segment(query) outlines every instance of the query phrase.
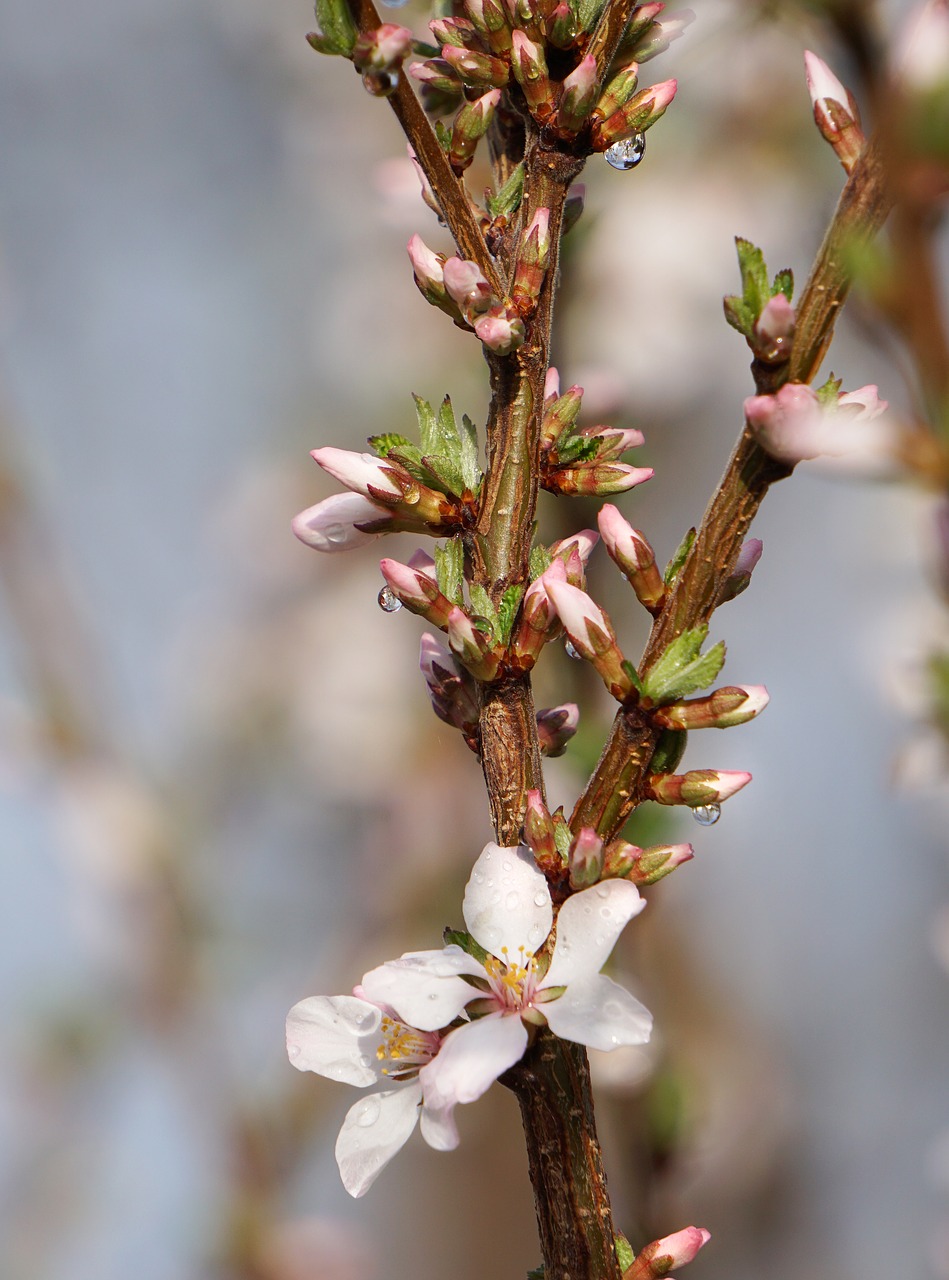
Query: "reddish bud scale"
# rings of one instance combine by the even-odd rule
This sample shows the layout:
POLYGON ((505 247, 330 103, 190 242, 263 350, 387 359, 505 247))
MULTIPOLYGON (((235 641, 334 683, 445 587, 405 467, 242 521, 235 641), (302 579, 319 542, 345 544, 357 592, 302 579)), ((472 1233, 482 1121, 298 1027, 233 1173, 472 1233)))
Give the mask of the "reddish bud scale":
POLYGON ((583 388, 575 384, 562 395, 555 398, 550 406, 545 409, 541 434, 541 449, 549 449, 562 433, 576 422, 582 404, 583 388))
POLYGON ((557 849, 555 837, 555 825, 552 817, 543 801, 539 790, 529 790, 527 794, 527 800, 523 823, 524 840, 531 849, 538 866, 549 878, 559 879, 563 873, 563 860, 557 849))
POLYGON ((596 104, 596 118, 602 122, 627 105, 635 92, 638 84, 638 63, 632 62, 620 70, 618 74, 611 78, 596 104))
POLYGON ((561 50, 570 50, 577 42, 580 28, 575 12, 567 2, 564 0, 555 6, 546 21, 548 43, 561 50))
POLYGON ((673 729, 728 728, 747 722, 756 717, 768 703, 768 695, 764 687, 725 686, 703 697, 671 704, 656 709, 652 712, 653 720, 662 727, 673 729))
POLYGON ((555 92, 550 80, 542 45, 531 40, 520 30, 515 30, 512 37, 511 69, 523 92, 532 114, 542 119, 546 118, 553 112, 555 92))
POLYGON ((723 802, 751 781, 751 775, 743 772, 730 771, 694 770, 681 775, 665 774, 650 774, 645 781, 648 796, 663 805, 685 805, 693 807, 723 802))
POLYGON ((546 491, 568 495, 607 496, 624 492, 651 478, 655 472, 650 468, 637 468, 619 463, 595 464, 584 466, 570 467, 542 468, 541 485, 546 491))
POLYGON ((489 127, 501 95, 500 90, 495 89, 484 94, 475 101, 462 107, 454 122, 448 156, 449 162, 456 176, 460 176, 472 161, 478 142, 484 135, 489 127))
POLYGON ((675 95, 677 84, 676 80, 668 80, 636 94, 625 106, 594 127, 592 141, 594 150, 603 151, 615 142, 629 137, 636 132, 644 132, 660 119, 675 95))

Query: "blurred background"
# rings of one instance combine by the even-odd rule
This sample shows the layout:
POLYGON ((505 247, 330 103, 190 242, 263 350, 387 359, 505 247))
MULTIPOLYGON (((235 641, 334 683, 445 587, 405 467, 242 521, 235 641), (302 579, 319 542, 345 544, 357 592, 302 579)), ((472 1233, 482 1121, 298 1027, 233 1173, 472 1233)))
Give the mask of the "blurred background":
MULTIPOLYGON (((437 249, 450 248, 419 196, 391 111, 365 94, 348 64, 310 51, 306 0, 94 0, 13 5, 0 12, 0 371, 0 744, 2 1061, 0 1065, 0 1273, 16 1280, 380 1280, 387 1276, 520 1277, 540 1259, 516 1105, 500 1087, 460 1114, 461 1148, 435 1154, 416 1137, 361 1202, 340 1187, 331 1149, 352 1091, 289 1068, 282 1041, 285 1011, 306 994, 346 992, 366 969, 459 923, 461 888, 490 828, 476 758, 432 714, 417 667, 419 619, 380 613, 377 549, 323 558, 292 539, 288 519, 334 489, 306 451, 413 427, 411 391, 483 419, 487 382, 477 346, 416 294, 403 245, 415 230, 437 249)), ((696 860, 657 887, 616 957, 616 971, 657 1014, 650 1050, 597 1060, 597 1106, 619 1226, 638 1244, 693 1222, 713 1231, 693 1280, 949 1278, 949 853, 935 655, 946 642, 947 547, 938 536, 945 480, 945 337, 928 282, 949 255, 938 221, 939 164, 916 165, 918 220, 898 228, 892 253, 905 272, 855 298, 827 363, 849 389, 876 381, 901 425, 905 462, 881 481, 804 467, 770 496, 753 531, 765 544, 751 590, 717 614, 712 637, 728 640, 727 682, 767 683, 773 702, 764 718, 731 734, 692 735, 686 767, 750 768, 756 780, 706 829, 675 813, 644 814, 633 838, 694 840, 696 860)), ((594 156, 565 274, 557 361, 565 382, 585 385, 587 419, 642 427, 656 479, 618 503, 666 559, 702 512, 739 429, 750 354, 722 317, 721 296, 739 288, 733 236, 744 235, 803 282, 844 178, 812 122, 801 51, 814 48, 859 95, 868 115, 888 115, 885 66, 897 59, 912 5, 699 0, 696 21, 644 79, 680 78, 680 93, 637 170, 620 174, 594 156)), ((581 734, 549 771, 553 803, 573 803, 612 718, 595 678, 558 650, 541 663, 538 705, 581 700, 581 734)), ((644 616, 602 552, 590 574, 632 655, 645 638, 644 616)), ((563 501, 543 509, 547 539, 594 523, 595 506, 563 501)), ((406 559, 416 543, 402 537, 383 552, 406 559)))

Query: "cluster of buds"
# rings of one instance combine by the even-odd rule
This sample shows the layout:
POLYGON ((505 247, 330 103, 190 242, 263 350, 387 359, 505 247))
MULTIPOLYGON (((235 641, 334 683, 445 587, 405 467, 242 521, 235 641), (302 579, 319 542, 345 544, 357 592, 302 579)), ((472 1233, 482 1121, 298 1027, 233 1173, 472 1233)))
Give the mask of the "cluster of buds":
POLYGON ((447 537, 463 526, 465 513, 458 499, 419 482, 398 461, 331 447, 312 450, 311 455, 323 469, 347 487, 349 493, 335 495, 301 512, 292 522, 293 531, 301 541, 322 552, 344 551, 360 545, 384 533, 407 531, 447 537))
POLYGON ((619 461, 623 454, 643 443, 643 434, 635 429, 620 429, 602 425, 577 428, 584 389, 576 384, 560 395, 558 370, 549 368, 545 390, 545 408, 541 431, 540 483, 543 488, 553 493, 607 496, 624 492, 652 478, 653 469, 630 466, 619 461))
POLYGON ((745 418, 759 445, 778 460, 792 466, 798 462, 823 456, 858 460, 886 456, 890 447, 889 434, 885 422, 881 422, 875 431, 869 431, 866 425, 881 418, 888 407, 887 402, 880 399, 876 385, 868 385, 851 392, 840 394, 838 381, 832 378, 817 391, 802 383, 785 383, 775 394, 750 397, 744 403, 745 418))
POLYGON ((538 864, 553 884, 569 884, 571 890, 578 891, 607 879, 625 879, 637 885, 653 885, 695 855, 691 844, 666 844, 641 848, 619 838, 606 844, 592 827, 585 827, 575 834, 570 830, 561 808, 551 814, 537 789, 528 792, 523 823, 524 841, 531 849, 538 864))
POLYGON ((813 107, 815 121, 823 137, 831 146, 847 173, 851 173, 866 145, 865 136, 861 128, 859 108, 854 97, 820 58, 808 51, 804 55, 807 84, 813 107))
POLYGON ((522 345, 525 335, 524 323, 517 307, 511 302, 499 299, 493 294, 489 283, 476 263, 457 257, 433 253, 416 233, 409 241, 407 249, 413 267, 416 285, 427 301, 444 311, 461 327, 471 329, 488 349, 499 355, 507 355, 522 345))
POLYGON ((389 96, 397 86, 403 62, 412 49, 413 35, 409 29, 395 24, 385 23, 375 30, 358 33, 351 55, 356 70, 361 74, 364 87, 374 96, 389 96))
POLYGON ((602 90, 596 58, 586 51, 599 8, 572 0, 463 0, 463 15, 437 19, 429 25, 442 55, 414 65, 410 72, 423 86, 423 103, 429 111, 442 114, 491 91, 519 89, 529 114, 556 135, 571 140, 580 136, 591 151, 604 151, 615 142, 644 131, 660 118, 676 92, 674 79, 638 92, 638 66, 665 50, 688 22, 688 16, 661 20, 664 3, 641 4, 634 9, 602 90))
POLYGON ((510 648, 510 666, 520 672, 526 672, 534 666, 544 645, 561 634, 562 629, 558 613, 548 594, 547 584, 552 576, 582 590, 585 586, 585 570, 590 555, 599 537, 593 530, 583 530, 577 534, 553 544, 549 550, 551 562, 546 572, 537 577, 528 588, 524 596, 519 620, 513 632, 510 648))

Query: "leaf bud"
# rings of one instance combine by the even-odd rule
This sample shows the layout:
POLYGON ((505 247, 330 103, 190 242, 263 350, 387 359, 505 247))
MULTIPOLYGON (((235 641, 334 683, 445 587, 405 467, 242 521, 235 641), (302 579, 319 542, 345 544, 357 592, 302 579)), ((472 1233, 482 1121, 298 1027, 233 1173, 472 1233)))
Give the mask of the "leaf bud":
POLYGON ((765 686, 725 686, 703 697, 669 704, 655 709, 652 713, 654 721, 664 728, 690 730, 704 728, 729 728, 746 722, 756 717, 768 704, 769 696, 765 686))

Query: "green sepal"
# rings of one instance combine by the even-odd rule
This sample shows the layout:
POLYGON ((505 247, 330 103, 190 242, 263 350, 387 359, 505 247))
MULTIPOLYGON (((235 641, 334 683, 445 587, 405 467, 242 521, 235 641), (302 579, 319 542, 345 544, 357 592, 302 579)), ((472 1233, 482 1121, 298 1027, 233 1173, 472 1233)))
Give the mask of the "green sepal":
POLYGON ((441 58, 441 46, 436 46, 415 38, 412 43, 412 54, 422 59, 441 58))
POLYGON ((463 583, 464 551, 462 539, 459 535, 447 541, 443 546, 436 545, 434 551, 436 579, 440 592, 458 606, 463 608, 463 583))
POLYGON ((644 696, 644 687, 634 666, 630 660, 624 659, 621 665, 622 669, 628 677, 636 692, 640 697, 644 696))
MULTIPOLYGON (((357 36, 357 30, 347 0, 316 0, 315 13, 322 44, 328 47, 320 48, 319 52, 331 52, 347 57, 351 57, 357 36)), ((312 48, 319 47, 311 41, 312 48)))
POLYGON ((794 284, 793 271, 788 267, 777 272, 772 283, 771 290, 772 298, 778 294, 784 294, 789 303, 793 300, 794 284))
POLYGON ((436 137, 439 144, 444 152, 448 153, 451 148, 451 132, 446 126, 442 120, 439 119, 434 121, 433 126, 436 137))
POLYGON ((582 463, 594 461, 599 453, 602 443, 598 437, 583 436, 572 433, 569 428, 557 439, 555 447, 559 464, 574 463, 582 463))
POLYGON ((536 544, 531 549, 529 557, 529 568, 530 580, 533 581, 547 570, 552 561, 552 557, 547 547, 541 544, 536 544))
POLYGON ((671 587, 678 576, 693 545, 696 537, 696 529, 693 527, 688 530, 668 564, 664 573, 663 581, 667 588, 671 587))
POLYGON ((373 436, 368 439, 368 444, 380 458, 385 459, 392 450, 396 449, 403 453, 407 450, 410 457, 413 450, 418 456, 416 461, 421 461, 421 453, 409 439, 397 433, 392 432, 373 436))
POLYGON ((616 1233, 615 1237, 616 1255, 620 1269, 623 1273, 631 1266, 635 1260, 635 1253, 625 1236, 620 1233, 616 1233))
POLYGON ((494 639, 499 638, 500 622, 498 611, 485 588, 477 583, 469 583, 469 596, 473 613, 487 621, 490 625, 494 639))
POLYGON ((596 23, 605 5, 606 0, 579 0, 577 7, 577 17, 580 28, 584 31, 590 31, 596 23))
POLYGON ((816 389, 816 394, 821 405, 824 406, 831 406, 836 405, 842 383, 842 379, 836 378, 832 372, 826 382, 816 389))
POLYGON ((341 55, 345 56, 344 50, 337 46, 336 42, 319 32, 311 32, 306 34, 306 39, 311 48, 317 52, 326 55, 341 55))
POLYGON ((525 589, 523 584, 512 584, 504 590, 498 612, 498 632, 497 639, 502 643, 508 643, 517 612, 525 589))
POLYGON ((505 183, 499 188, 495 194, 486 193, 486 205, 489 215, 493 219, 503 216, 510 217, 518 208, 522 199, 524 183, 524 165, 521 161, 515 168, 505 183))
POLYGON ((573 839, 573 835, 561 812, 559 816, 560 820, 557 820, 558 814, 552 815, 554 819, 554 838, 556 849, 566 865, 569 856, 570 849, 573 839))
POLYGON ((443 940, 446 945, 457 945, 467 954, 471 956, 480 963, 484 964, 488 958, 488 953, 465 931, 446 927, 443 932, 443 940))
POLYGON ((720 672, 725 660, 725 642, 718 642, 706 654, 701 654, 701 647, 707 637, 708 625, 684 631, 669 645, 643 677, 644 695, 657 704, 674 701, 711 684, 720 672))
POLYGON ((682 758, 686 747, 688 734, 685 730, 666 729, 660 736, 649 767, 649 772, 659 774, 674 773, 682 758))

